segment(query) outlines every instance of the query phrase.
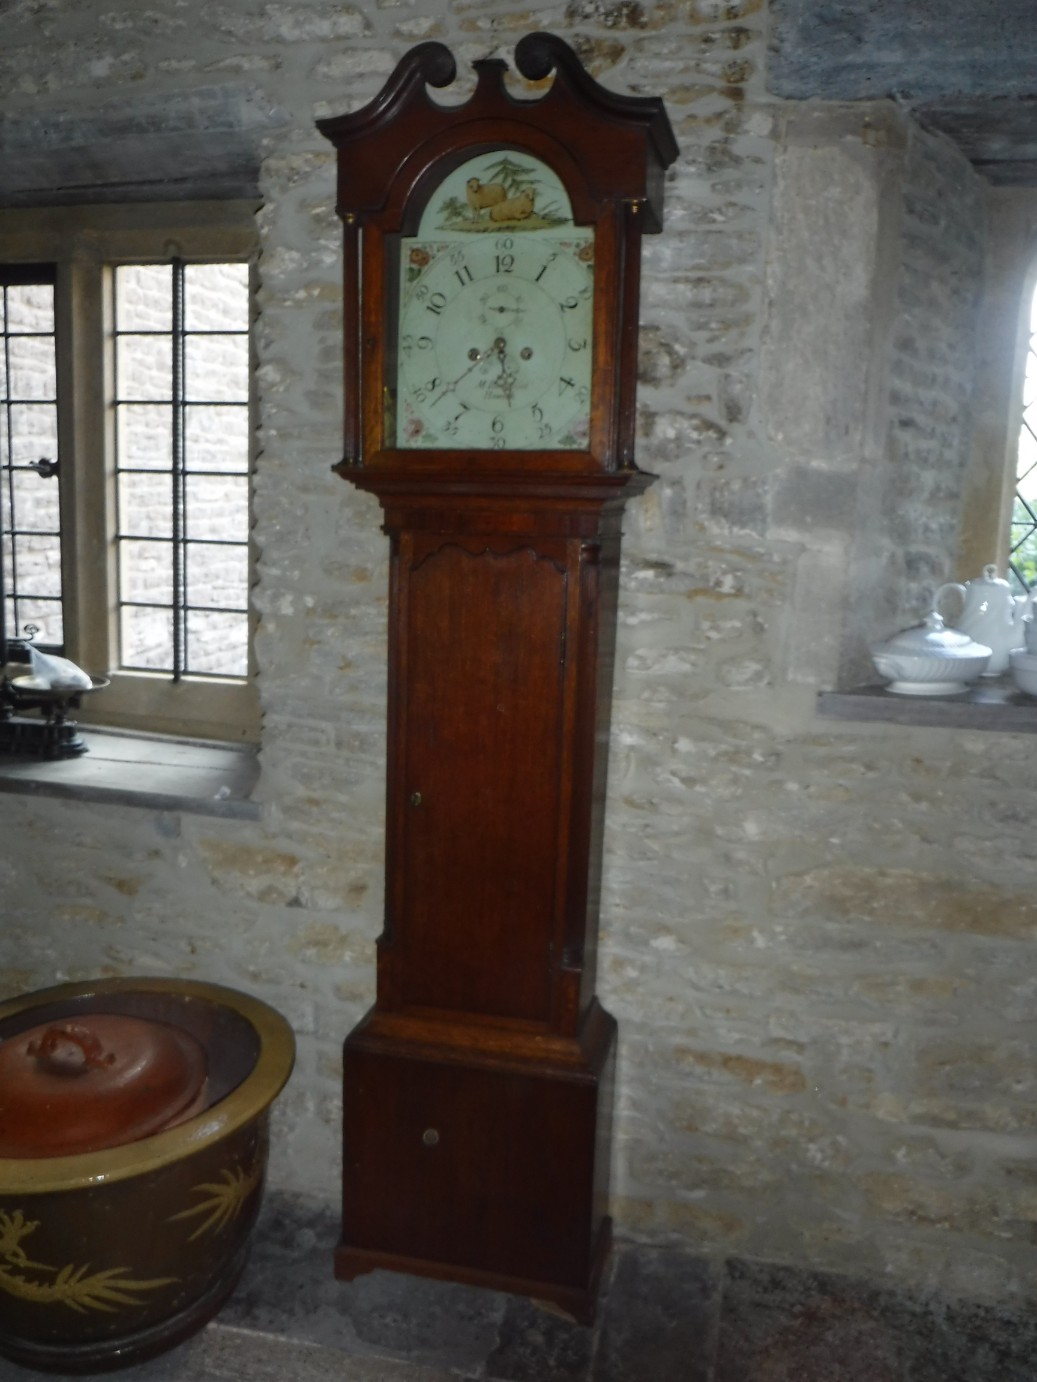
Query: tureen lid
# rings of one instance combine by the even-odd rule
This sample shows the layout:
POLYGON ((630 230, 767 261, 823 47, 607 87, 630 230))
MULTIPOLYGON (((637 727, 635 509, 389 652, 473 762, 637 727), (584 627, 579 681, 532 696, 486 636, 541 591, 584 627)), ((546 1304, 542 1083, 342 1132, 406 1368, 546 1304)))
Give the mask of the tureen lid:
POLYGON ((928 657, 943 658, 950 660, 991 656, 991 648, 974 641, 969 635, 959 630, 946 628, 942 617, 934 611, 927 615, 923 623, 901 631, 873 649, 874 654, 923 654, 928 657))
POLYGON ((0 1156, 20 1158, 68 1155, 120 1145, 152 1134, 191 1115, 206 1083, 207 1061, 204 1047, 187 1031, 164 1022, 116 1014, 90 1013, 39 1025, 0 1042, 0 1156))

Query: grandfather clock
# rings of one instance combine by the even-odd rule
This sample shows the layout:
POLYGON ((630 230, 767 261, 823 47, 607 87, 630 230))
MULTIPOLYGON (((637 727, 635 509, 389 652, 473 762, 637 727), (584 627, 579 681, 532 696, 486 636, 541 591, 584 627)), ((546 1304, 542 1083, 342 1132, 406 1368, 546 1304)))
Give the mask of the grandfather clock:
POLYGON ((633 464, 641 233, 661 230, 663 173, 678 151, 661 101, 606 92, 558 37, 535 33, 515 48, 520 75, 547 88, 538 99, 518 99, 507 90, 503 61, 478 61, 476 90, 464 104, 441 104, 428 93, 456 76, 450 51, 435 42, 413 48, 369 106, 318 125, 338 149, 338 211, 344 223, 345 449, 340 475, 380 499, 391 544, 386 899, 374 1007, 344 1041, 343 1227, 334 1265, 340 1279, 386 1267, 546 1298, 589 1321, 610 1239, 607 1194, 616 1023, 594 996, 600 860, 622 507, 651 480, 633 464))

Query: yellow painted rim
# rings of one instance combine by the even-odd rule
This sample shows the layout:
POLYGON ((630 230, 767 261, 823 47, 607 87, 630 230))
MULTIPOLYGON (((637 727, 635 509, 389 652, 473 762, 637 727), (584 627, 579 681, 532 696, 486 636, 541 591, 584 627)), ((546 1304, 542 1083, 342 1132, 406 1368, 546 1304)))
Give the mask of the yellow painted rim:
POLYGON ((184 1158, 249 1124, 266 1110, 286 1084, 294 1065, 295 1041, 291 1027, 279 1013, 263 1002, 234 989, 198 981, 130 977, 65 984, 42 990, 0 1004, 0 1020, 28 1009, 61 1000, 130 992, 155 993, 194 998, 231 1009, 251 1025, 259 1040, 259 1053, 253 1070, 229 1095, 194 1118, 161 1133, 112 1148, 69 1156, 45 1158, 0 1158, 0 1195, 49 1193, 109 1184, 147 1173, 184 1158))

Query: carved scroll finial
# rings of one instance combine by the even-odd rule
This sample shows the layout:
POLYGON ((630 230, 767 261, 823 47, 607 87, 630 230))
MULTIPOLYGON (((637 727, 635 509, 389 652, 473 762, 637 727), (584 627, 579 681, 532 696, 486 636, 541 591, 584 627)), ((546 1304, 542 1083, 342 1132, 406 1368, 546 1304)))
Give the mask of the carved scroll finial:
MULTIPOLYGON (((524 36, 515 47, 515 64, 520 74, 530 82, 540 82, 554 70, 557 83, 565 85, 587 105, 598 110, 601 115, 626 123, 640 124, 654 145, 659 162, 664 168, 676 159, 678 151, 674 135, 661 98, 619 94, 604 87, 589 74, 572 47, 556 35, 541 31, 524 36)), ((661 227, 661 215, 656 214, 654 230, 661 227)))
POLYGON ((454 81, 456 74, 456 62, 449 48, 436 41, 428 41, 413 47, 399 65, 410 64, 428 85, 437 88, 446 87, 454 81))
POLYGON ((456 76, 456 62, 450 50, 443 44, 436 41, 426 41, 411 48, 397 64, 378 96, 358 111, 340 116, 318 120, 316 125, 326 137, 336 144, 347 138, 368 137, 393 115, 395 110, 416 99, 422 100, 425 86, 440 88, 450 85, 456 76))
POLYGON ((576 72, 583 73, 583 69, 574 51, 564 40, 548 32, 541 31, 525 35, 515 47, 515 62, 520 75, 533 82, 544 80, 555 68, 561 68, 571 76, 576 72))
MULTIPOLYGON (((424 86, 440 88, 450 85, 456 76, 456 62, 450 50, 443 44, 436 41, 428 41, 411 48, 399 62, 376 100, 366 109, 370 111, 391 109, 405 98, 406 94, 424 86)), ((326 122, 317 122, 320 127, 326 122)))

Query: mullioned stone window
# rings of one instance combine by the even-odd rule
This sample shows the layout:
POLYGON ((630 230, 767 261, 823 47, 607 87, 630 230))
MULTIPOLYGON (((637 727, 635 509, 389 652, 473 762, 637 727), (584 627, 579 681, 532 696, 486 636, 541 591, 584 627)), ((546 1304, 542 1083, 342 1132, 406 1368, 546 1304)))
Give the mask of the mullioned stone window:
POLYGON ((254 206, 243 203, 62 207, 0 213, 0 431, 3 628, 9 640, 32 630, 35 643, 64 653, 112 684, 90 701, 81 718, 137 730, 244 741, 255 739, 258 718, 252 674, 250 500, 254 422, 251 339, 254 206))

